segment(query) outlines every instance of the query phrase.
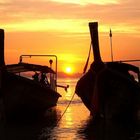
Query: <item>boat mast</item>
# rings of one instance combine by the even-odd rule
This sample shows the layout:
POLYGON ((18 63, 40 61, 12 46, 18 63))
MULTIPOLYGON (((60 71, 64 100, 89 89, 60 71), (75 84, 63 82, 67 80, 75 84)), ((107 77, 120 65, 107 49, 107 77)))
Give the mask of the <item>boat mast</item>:
POLYGON ((4 104, 4 96, 3 87, 3 83, 5 83, 4 78, 4 71, 5 67, 4 69, 5 64, 4 57, 4 30, 2 29, 0 29, 0 120, 5 120, 5 111, 4 107, 5 109, 4 104))
POLYGON ((113 54, 112 41, 112 32, 110 28, 110 33, 109 34, 110 40, 111 52, 111 59, 113 63, 113 54))
POLYGON ((4 57, 4 30, 2 29, 0 29, 0 90, 2 87, 2 77, 3 69, 5 64, 4 57))
POLYGON ((2 29, 0 29, 0 67, 4 66, 5 65, 4 58, 4 30, 2 29))
POLYGON ((94 58, 94 62, 97 63, 95 62, 99 63, 102 62, 99 49, 98 33, 98 22, 90 22, 89 25, 90 32, 92 45, 94 58))

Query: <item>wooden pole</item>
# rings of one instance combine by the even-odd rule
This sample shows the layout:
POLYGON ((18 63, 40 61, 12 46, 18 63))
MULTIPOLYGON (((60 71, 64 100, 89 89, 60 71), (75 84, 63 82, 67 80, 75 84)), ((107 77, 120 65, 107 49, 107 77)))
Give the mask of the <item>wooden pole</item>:
POLYGON ((113 63, 113 54, 112 41, 112 32, 110 28, 110 34, 109 32, 110 40, 111 52, 111 59, 113 63))
POLYGON ((0 29, 0 120, 4 120, 3 119, 5 120, 5 116, 4 103, 4 99, 3 86, 4 72, 4 68, 5 70, 4 65, 5 67, 4 54, 4 30, 2 29, 0 29))
POLYGON ((5 65, 4 56, 4 30, 2 29, 0 29, 0 67, 3 67, 5 65))
POLYGON ((0 91, 2 87, 2 77, 3 69, 5 64, 4 59, 4 30, 2 29, 0 29, 0 91))
POLYGON ((2 29, 0 29, 0 91, 2 87, 2 77, 3 69, 5 64, 4 59, 4 30, 2 29))

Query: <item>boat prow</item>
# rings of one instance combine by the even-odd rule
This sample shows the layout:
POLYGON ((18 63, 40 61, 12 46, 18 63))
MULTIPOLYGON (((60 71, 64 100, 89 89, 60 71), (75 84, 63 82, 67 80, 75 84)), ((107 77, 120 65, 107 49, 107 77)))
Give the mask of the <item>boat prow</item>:
POLYGON ((101 60, 98 41, 98 24, 96 23, 90 23, 89 25, 90 27, 91 37, 94 56, 94 62, 92 63, 88 72, 81 77, 77 83, 75 92, 77 93, 77 94, 82 100, 85 105, 93 116, 97 116, 102 117, 107 119, 111 119, 136 120, 140 120, 140 117, 138 112, 140 112, 140 82, 139 84, 140 76, 140 72, 138 67, 127 63, 121 62, 104 62, 101 60), (131 74, 134 73, 134 76, 131 74))

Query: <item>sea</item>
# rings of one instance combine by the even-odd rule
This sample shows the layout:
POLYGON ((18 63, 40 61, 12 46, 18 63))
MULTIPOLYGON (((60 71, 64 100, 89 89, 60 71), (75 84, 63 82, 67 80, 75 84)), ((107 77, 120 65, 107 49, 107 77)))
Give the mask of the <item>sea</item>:
POLYGON ((107 121, 102 120, 98 121, 94 121, 94 120, 87 108, 84 105, 81 100, 75 93, 75 87, 78 80, 79 79, 73 78, 59 78, 58 83, 58 84, 63 85, 69 85, 69 87, 67 91, 61 88, 57 88, 58 92, 63 96, 58 100, 57 106, 53 108, 46 111, 45 115, 41 118, 26 121, 26 120, 22 121, 12 122, 1 121, 0 124, 0 140, 129 140, 131 139, 140 140, 138 136, 134 136, 133 129, 130 128, 130 125, 127 124, 123 125, 120 123, 116 122, 114 123, 107 121))

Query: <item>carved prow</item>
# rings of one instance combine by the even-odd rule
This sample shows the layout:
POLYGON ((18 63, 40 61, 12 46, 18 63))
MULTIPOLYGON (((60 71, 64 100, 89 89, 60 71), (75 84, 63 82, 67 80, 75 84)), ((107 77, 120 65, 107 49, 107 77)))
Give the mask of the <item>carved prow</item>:
POLYGON ((91 39, 92 45, 93 50, 94 60, 95 63, 99 63, 102 62, 100 54, 99 46, 98 35, 98 22, 90 22, 89 25, 91 39))

